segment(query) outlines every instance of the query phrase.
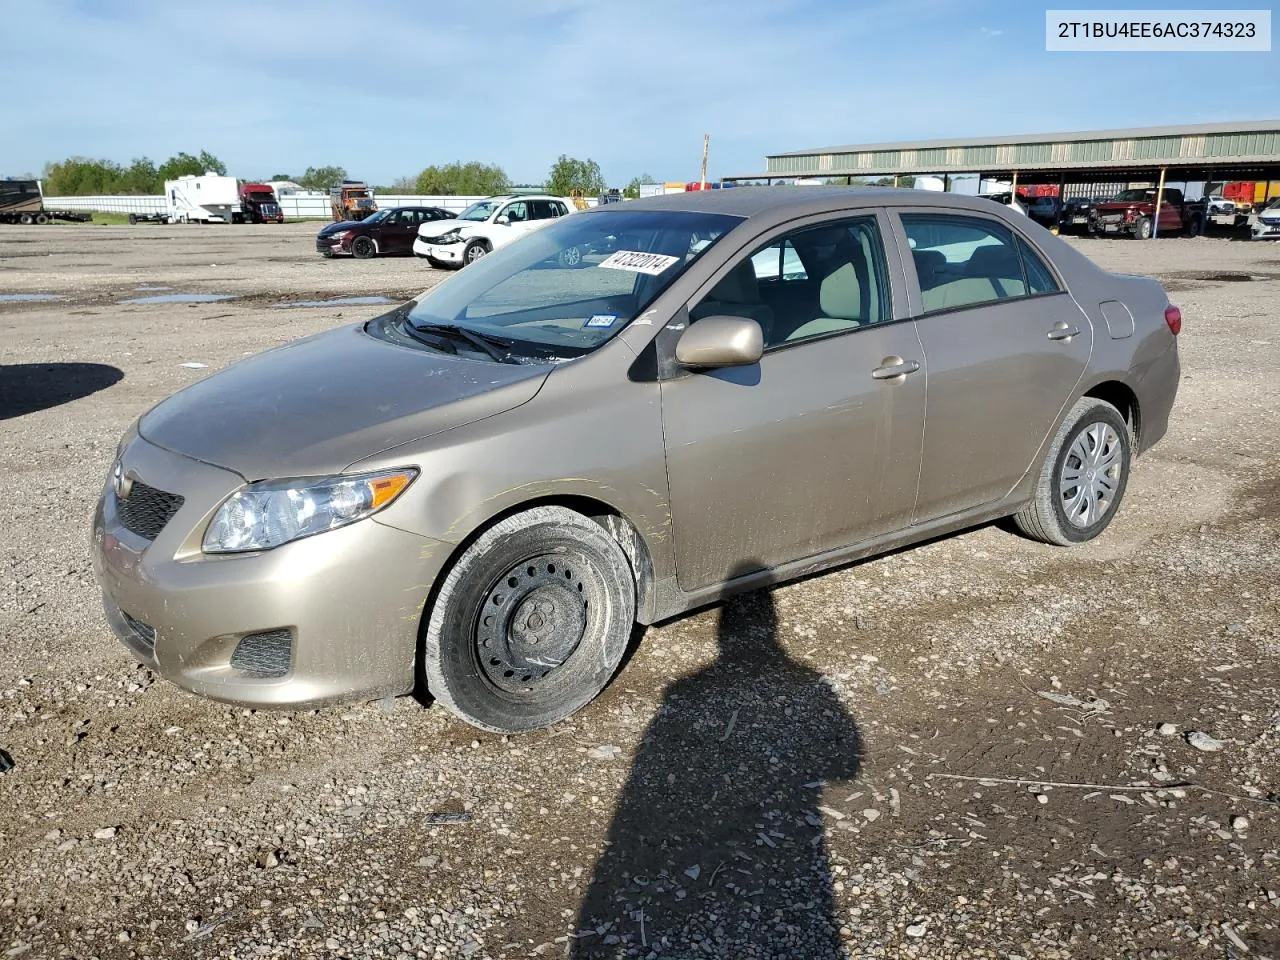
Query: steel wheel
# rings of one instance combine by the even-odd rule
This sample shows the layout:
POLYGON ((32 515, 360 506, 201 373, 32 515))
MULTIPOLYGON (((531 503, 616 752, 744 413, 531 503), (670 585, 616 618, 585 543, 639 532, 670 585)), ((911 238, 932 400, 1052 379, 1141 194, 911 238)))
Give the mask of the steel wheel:
POLYGON ((514 566, 497 581, 486 595, 476 629, 476 653, 480 665, 491 684, 507 693, 528 694, 570 658, 581 642, 588 625, 589 600, 581 572, 587 561, 580 556, 542 554, 514 566))
POLYGON ((1095 525, 1114 504, 1124 469, 1124 451, 1118 434, 1109 423, 1095 422, 1084 429, 1070 446, 1064 459, 1058 480, 1059 492, 1066 517, 1070 523, 1079 528, 1085 528, 1095 525))
POLYGON ((486 530, 461 554, 443 579, 427 619, 421 658, 422 677, 434 698, 467 722, 491 731, 510 733, 546 726, 568 716, 594 698, 605 687, 625 652, 635 618, 636 585, 626 555, 604 526, 580 514, 559 506, 540 506, 509 516, 486 530))

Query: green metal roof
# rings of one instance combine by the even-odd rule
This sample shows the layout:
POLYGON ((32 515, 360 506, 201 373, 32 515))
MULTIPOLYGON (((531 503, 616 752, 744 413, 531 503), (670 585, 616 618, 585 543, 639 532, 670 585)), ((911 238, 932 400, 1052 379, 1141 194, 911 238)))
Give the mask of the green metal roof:
POLYGON ((1096 170, 1118 174, 1167 167, 1223 170, 1233 166, 1250 165, 1262 168, 1280 168, 1280 120, 1090 131, 850 145, 768 155, 766 173, 724 178, 733 180, 761 177, 891 176, 895 174, 923 174, 1024 171, 1042 173, 1096 170))

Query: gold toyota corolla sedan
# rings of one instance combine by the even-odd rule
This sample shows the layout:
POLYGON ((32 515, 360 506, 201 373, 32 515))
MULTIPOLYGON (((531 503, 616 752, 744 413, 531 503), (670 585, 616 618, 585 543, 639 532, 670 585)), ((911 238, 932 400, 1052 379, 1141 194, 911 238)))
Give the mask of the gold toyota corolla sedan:
POLYGON ((1109 274, 1035 224, 984 200, 916 191, 786 187, 723 190, 633 201, 568 216, 485 258, 396 310, 246 359, 170 397, 142 416, 121 441, 93 521, 93 549, 108 621, 135 656, 186 690, 239 704, 288 707, 426 691, 462 718, 487 730, 514 732, 549 725, 587 704, 613 677, 634 630, 726 596, 1005 516, 1031 537, 1066 546, 1100 535, 1118 511, 1134 459, 1164 435, 1178 385, 1180 314, 1155 280, 1109 274))

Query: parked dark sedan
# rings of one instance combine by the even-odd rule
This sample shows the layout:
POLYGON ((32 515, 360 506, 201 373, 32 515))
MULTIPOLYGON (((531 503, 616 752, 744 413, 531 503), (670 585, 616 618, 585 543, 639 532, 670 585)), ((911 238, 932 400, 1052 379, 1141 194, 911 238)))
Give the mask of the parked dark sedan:
POLYGON ((1096 204, 1110 202, 1111 196, 1100 196, 1090 197, 1080 196, 1068 198, 1063 205, 1060 226, 1061 230, 1075 230, 1084 231, 1087 226, 1092 209, 1096 204))
POLYGON ((454 213, 438 207, 406 207, 383 208, 362 221, 344 221, 327 225, 318 234, 316 240, 317 251, 326 257, 349 253, 360 260, 381 255, 410 255, 418 227, 426 222, 453 218, 454 213))

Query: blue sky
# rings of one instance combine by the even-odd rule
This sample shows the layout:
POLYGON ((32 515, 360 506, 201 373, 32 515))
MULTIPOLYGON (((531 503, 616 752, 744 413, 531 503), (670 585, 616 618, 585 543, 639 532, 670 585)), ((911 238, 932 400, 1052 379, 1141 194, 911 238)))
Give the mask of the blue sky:
POLYGON ((646 171, 658 179, 696 179, 703 132, 711 133, 711 177, 763 170, 765 153, 833 144, 1276 117, 1280 112, 1280 53, 1048 54, 1044 49, 1044 5, 1015 0, 897 0, 863 3, 834 0, 645 0, 474 0, 458 4, 411 0, 313 0, 180 2, 165 0, 0 0, 0 176, 40 171, 47 161, 78 155, 121 160, 209 149, 237 176, 256 177, 334 162, 369 182, 384 183, 433 163, 474 159, 499 163, 516 182, 540 182, 559 153, 596 159, 614 186, 646 171))

